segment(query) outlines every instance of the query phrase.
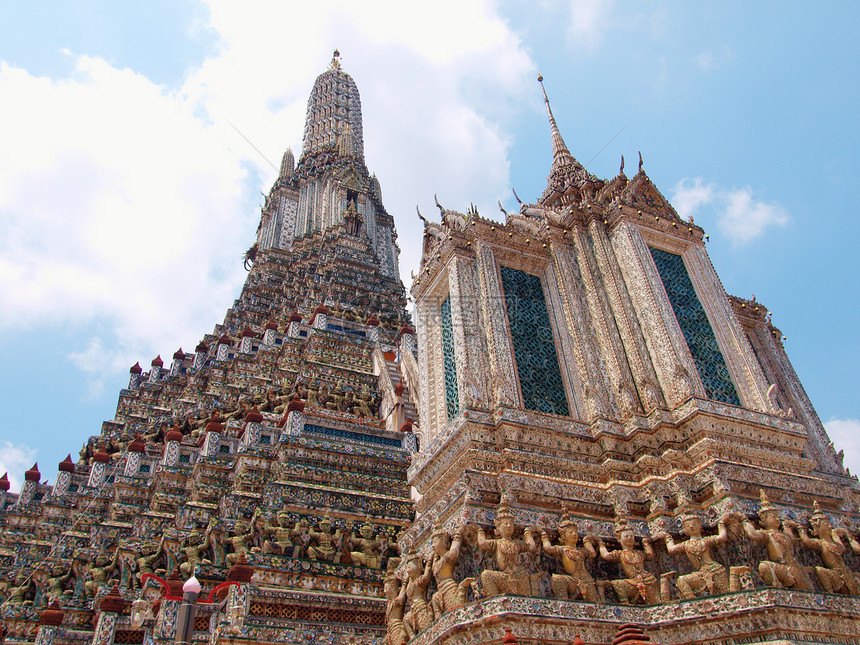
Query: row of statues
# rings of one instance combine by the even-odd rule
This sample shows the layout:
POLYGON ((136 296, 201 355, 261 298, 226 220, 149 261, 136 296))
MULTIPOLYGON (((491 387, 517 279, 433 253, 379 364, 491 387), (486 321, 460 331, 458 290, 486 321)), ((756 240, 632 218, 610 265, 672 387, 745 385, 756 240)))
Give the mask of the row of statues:
POLYGON ((75 554, 71 567, 59 564, 49 565, 32 576, 20 575, 11 588, 9 602, 15 604, 32 603, 38 598, 74 596, 94 598, 101 587, 114 581, 124 588, 139 588, 144 574, 164 575, 178 569, 183 578, 189 578, 202 564, 229 568, 243 556, 257 553, 379 569, 398 553, 395 538, 366 523, 356 527, 350 520, 337 527, 328 515, 318 519, 314 527, 306 517, 295 520, 284 510, 267 520, 259 507, 250 520, 238 520, 232 531, 226 532, 211 521, 205 530, 193 530, 183 538, 162 536, 158 541, 121 541, 110 556, 104 549, 92 556, 86 550, 75 554))
POLYGON ((605 603, 605 589, 610 587, 621 604, 668 602, 672 597, 671 581, 678 573, 670 570, 658 576, 647 569, 646 562, 655 559, 655 542, 663 542, 669 556, 686 556, 693 571, 676 577, 677 594, 683 599, 733 592, 752 587, 752 567, 745 565, 727 566, 714 558, 713 550, 730 539, 730 534, 743 535, 766 548, 767 557, 758 563, 757 572, 766 586, 813 591, 813 574, 824 592, 860 595, 860 575, 848 568, 843 557, 849 550, 860 555, 860 541, 844 528, 834 528, 816 501, 808 529, 791 519, 783 520, 762 490, 757 523, 739 512, 728 512, 718 520, 716 534, 704 536, 702 519, 695 512, 683 508, 680 514, 682 532, 687 538, 679 541, 664 531, 643 539, 639 548, 634 529, 624 517, 617 518, 614 532, 619 548, 611 550, 600 537, 588 535, 580 542, 579 528, 566 506, 557 528, 557 544, 543 528, 524 527, 521 538, 515 538, 516 520, 504 498, 496 512, 494 537, 488 537, 485 528, 471 524, 456 530, 451 537, 437 525, 432 535, 432 556, 425 563, 419 554, 408 554, 402 571, 396 570, 402 560, 392 558, 384 583, 388 621, 387 645, 399 645, 447 611, 468 601, 469 588, 477 598, 508 594, 536 597, 544 572, 528 572, 522 561, 523 554, 542 552, 560 561, 562 572, 550 574, 550 586, 555 597, 605 603), (467 577, 457 583, 452 576, 464 541, 492 555, 495 565, 480 572, 480 587, 475 578, 467 577), (618 565, 620 575, 617 579, 596 581, 586 567, 586 561, 598 558, 618 565), (821 565, 807 568, 797 560, 794 549, 799 544, 820 554, 821 565), (435 579, 436 592, 427 597, 435 579))

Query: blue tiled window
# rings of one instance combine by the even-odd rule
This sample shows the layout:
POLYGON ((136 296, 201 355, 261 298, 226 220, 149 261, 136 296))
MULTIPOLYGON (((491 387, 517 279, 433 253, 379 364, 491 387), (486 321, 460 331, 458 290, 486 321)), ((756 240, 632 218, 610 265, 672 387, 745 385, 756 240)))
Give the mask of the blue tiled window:
POLYGON ((741 404, 724 359, 705 311, 698 298, 681 256, 651 247, 651 253, 668 296, 671 305, 695 363, 707 395, 711 399, 736 405, 741 404))
POLYGON ((513 342, 519 380, 525 408, 531 410, 567 416, 569 411, 548 312, 540 278, 516 269, 502 266, 501 274, 509 325, 513 342))
POLYGON ((447 414, 449 420, 457 416, 459 412, 459 398, 456 363, 451 310, 450 295, 443 302, 440 308, 443 358, 445 383, 445 395, 447 414))

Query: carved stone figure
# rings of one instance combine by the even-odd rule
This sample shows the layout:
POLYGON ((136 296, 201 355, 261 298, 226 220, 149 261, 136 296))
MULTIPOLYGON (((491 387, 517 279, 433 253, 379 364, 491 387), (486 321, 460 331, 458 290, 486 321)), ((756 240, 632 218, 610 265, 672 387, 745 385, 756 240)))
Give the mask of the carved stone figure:
POLYGON ((672 555, 685 554, 695 571, 679 577, 677 583, 678 591, 682 598, 689 599, 703 593, 714 595, 732 591, 740 591, 740 575, 745 571, 749 571, 749 567, 731 567, 731 575, 726 567, 712 558, 711 548, 726 541, 728 537, 727 524, 737 517, 733 514, 726 514, 718 521, 718 530, 717 535, 702 537, 702 519, 693 512, 686 512, 681 517, 682 528, 688 539, 676 545, 672 536, 666 533, 659 533, 656 537, 665 541, 668 553, 672 555))
POLYGON ((645 568, 645 560, 654 560, 654 552, 649 538, 642 538, 643 550, 636 550, 635 545, 635 533, 625 517, 617 517, 616 522, 616 527, 614 532, 621 546, 620 550, 608 551, 603 541, 599 539, 599 551, 602 558, 607 561, 618 563, 625 577, 611 581, 611 585, 622 604, 633 604, 640 601, 650 605, 659 601, 659 583, 654 575, 645 568))
POLYGON ((297 558, 304 558, 311 543, 310 528, 308 521, 303 518, 296 522, 290 534, 292 539, 292 557, 297 558))
POLYGON ((750 539, 765 544, 770 560, 765 560, 759 563, 758 569, 760 577, 768 586, 793 588, 808 591, 815 590, 805 568, 795 560, 793 544, 795 540, 790 527, 782 531, 778 509, 771 505, 764 490, 760 490, 761 504, 758 515, 762 529, 757 529, 749 519, 744 520, 744 529, 750 539))
POLYGON ((191 531, 183 546, 184 557, 185 561, 180 566, 180 571, 184 577, 190 577, 200 564, 211 564, 210 560, 203 558, 202 553, 206 552, 210 546, 210 530, 208 527, 202 542, 198 531, 191 531))
POLYGON ((559 545, 552 545, 549 536, 542 528, 540 534, 544 550, 547 554, 560 559, 566 574, 551 574, 551 586, 556 597, 566 599, 576 599, 580 598, 592 602, 598 602, 599 598, 594 580, 585 567, 585 559, 594 559, 597 555, 594 546, 596 539, 592 536, 587 536, 584 540, 582 549, 577 546, 579 539, 578 529, 571 517, 569 509, 565 506, 561 520, 558 526, 559 545))
POLYGON ((341 540, 341 531, 339 528, 332 534, 332 524, 329 516, 327 514, 319 524, 320 531, 309 530, 310 537, 315 541, 315 545, 307 547, 307 555, 310 560, 322 560, 339 563, 341 559, 341 553, 335 549, 335 544, 341 540))
POLYGON ((364 524, 360 529, 360 537, 357 538, 350 535, 349 544, 353 549, 357 546, 359 550, 350 552, 353 563, 377 569, 380 568, 380 560, 378 552, 378 540, 373 537, 373 530, 370 524, 364 524))
POLYGON ((137 569, 136 577, 139 582, 143 574, 147 573, 151 574, 155 573, 153 566, 160 556, 164 543, 164 538, 158 543, 147 543, 143 545, 141 555, 136 559, 137 569))
POLYGON ((101 552, 96 556, 95 566, 89 566, 88 579, 85 586, 88 596, 95 597, 101 585, 108 581, 110 575, 117 567, 119 556, 119 549, 117 549, 112 560, 108 559, 107 555, 101 552))
POLYGON ((227 563, 232 566, 239 558, 240 554, 247 554, 250 550, 248 543, 257 531, 256 524, 259 515, 255 514, 250 524, 242 521, 237 522, 235 528, 235 534, 228 539, 228 541, 234 551, 226 556, 227 563))
POLYGON ((453 580, 453 571, 459 557, 462 541, 461 532, 456 530, 452 539, 441 526, 436 525, 432 534, 433 557, 431 568, 436 584, 437 590, 431 598, 432 609, 437 617, 443 613, 467 602, 468 589, 474 581, 474 578, 467 578, 458 584, 453 580))
POLYGON ((434 615, 431 606, 427 601, 427 592, 432 577, 431 562, 422 562, 421 554, 413 553, 408 556, 406 568, 408 577, 406 588, 406 593, 409 604, 409 611, 406 615, 406 622, 412 628, 415 633, 419 633, 428 627, 434 620, 434 615))
POLYGON ((524 529, 523 540, 513 539, 515 527, 515 519, 510 511, 506 502, 502 501, 497 510, 494 523, 498 537, 488 540, 482 527, 477 528, 477 542, 480 549, 493 552, 498 569, 485 569, 481 574, 481 581, 485 596, 489 597, 502 594, 533 595, 532 578, 520 563, 520 556, 523 551, 535 552, 537 546, 529 526, 524 529))
POLYGON ((406 585, 401 585, 401 581, 393 573, 401 561, 397 558, 392 558, 389 562, 388 570, 383 583, 384 594, 387 600, 385 613, 386 621, 386 628, 385 645, 401 645, 410 639, 411 635, 407 633, 406 625, 403 619, 407 592, 406 585))
POLYGON ((860 595, 860 575, 853 572, 845 565, 843 558, 846 548, 839 533, 833 531, 829 520, 815 500, 813 514, 810 520, 810 525, 816 538, 809 537, 805 529, 801 526, 796 527, 801 541, 806 547, 819 551, 824 566, 815 566, 817 577, 823 589, 829 593, 847 593, 853 595, 860 595))
POLYGON ((67 570, 62 564, 56 564, 51 569, 51 573, 47 583, 49 595, 55 599, 59 598, 65 594, 69 594, 73 591, 66 589, 68 581, 75 575, 73 570, 70 566, 67 570))
POLYGON ((262 552, 269 554, 273 553, 279 555, 290 555, 292 548, 292 533, 289 527, 289 514, 285 511, 280 511, 274 521, 270 522, 265 522, 261 528, 264 535, 269 536, 274 536, 274 540, 270 539, 266 539, 263 544, 262 552))

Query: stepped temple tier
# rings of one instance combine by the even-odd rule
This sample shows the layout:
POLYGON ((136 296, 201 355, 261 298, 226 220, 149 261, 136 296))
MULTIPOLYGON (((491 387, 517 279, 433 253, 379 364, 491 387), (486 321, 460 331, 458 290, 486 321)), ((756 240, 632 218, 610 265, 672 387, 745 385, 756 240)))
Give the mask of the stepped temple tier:
POLYGON ((544 194, 497 219, 442 207, 440 223, 425 220, 421 270, 411 285, 416 320, 410 320, 399 275, 394 219, 384 208, 380 183, 365 167, 360 93, 336 55, 311 90, 300 159, 288 150, 261 214, 256 241, 246 254, 247 282, 222 322, 191 351, 132 367, 114 416, 79 452, 61 462, 52 487, 34 464, 19 494, 0 478, 0 641, 43 645, 135 643, 332 643, 340 645, 618 644, 857 643, 860 625, 860 485, 844 468, 788 359, 765 304, 727 295, 707 255, 703 229, 680 218, 639 165, 635 173, 600 180, 579 163, 565 144, 544 91, 552 144, 552 165, 544 194))

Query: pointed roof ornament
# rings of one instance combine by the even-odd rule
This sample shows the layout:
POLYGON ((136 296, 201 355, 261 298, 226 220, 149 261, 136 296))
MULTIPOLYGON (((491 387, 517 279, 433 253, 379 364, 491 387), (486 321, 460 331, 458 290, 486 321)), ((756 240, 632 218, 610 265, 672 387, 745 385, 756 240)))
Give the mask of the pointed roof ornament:
POLYGON ((553 161, 553 169, 558 165, 568 165, 576 162, 565 143, 553 115, 547 94, 543 83, 543 79, 542 75, 538 75, 538 81, 540 84, 546 107, 551 130, 552 139, 553 161))
POLYGON ((333 52, 332 59, 330 64, 329 69, 333 70, 337 70, 341 69, 341 65, 339 59, 340 53, 337 48, 333 52))
POLYGON ((621 156, 621 162, 620 166, 619 175, 623 175, 624 171, 625 162, 623 154, 621 156))
POLYGON ((640 150, 638 153, 639 158, 638 167, 638 172, 643 172, 643 160, 642 155, 640 150))

